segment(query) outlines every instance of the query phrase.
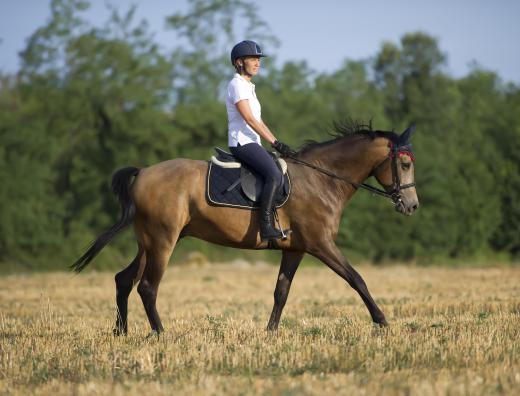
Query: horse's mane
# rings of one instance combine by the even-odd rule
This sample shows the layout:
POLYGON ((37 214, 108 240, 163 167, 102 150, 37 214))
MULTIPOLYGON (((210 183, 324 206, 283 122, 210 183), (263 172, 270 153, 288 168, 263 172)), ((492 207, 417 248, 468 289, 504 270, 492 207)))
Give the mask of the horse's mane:
POLYGON ((333 143, 340 139, 352 137, 356 136, 360 136, 372 139, 379 137, 384 137, 389 139, 394 143, 398 142, 399 135, 393 131, 389 131, 373 130, 371 120, 367 123, 350 119, 346 119, 342 121, 334 121, 333 124, 332 132, 328 132, 333 138, 329 140, 320 142, 313 140, 308 140, 299 148, 298 153, 299 154, 306 152, 316 147, 319 147, 333 143))

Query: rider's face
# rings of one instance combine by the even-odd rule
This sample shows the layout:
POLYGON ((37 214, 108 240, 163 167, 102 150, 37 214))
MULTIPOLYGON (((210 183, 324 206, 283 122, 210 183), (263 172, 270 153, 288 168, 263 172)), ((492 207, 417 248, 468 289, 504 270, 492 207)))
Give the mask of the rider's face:
POLYGON ((243 63, 244 68, 245 72, 252 76, 254 76, 259 73, 257 72, 259 71, 261 62, 260 61, 260 57, 255 56, 251 56, 249 57, 245 57, 241 60, 243 63))

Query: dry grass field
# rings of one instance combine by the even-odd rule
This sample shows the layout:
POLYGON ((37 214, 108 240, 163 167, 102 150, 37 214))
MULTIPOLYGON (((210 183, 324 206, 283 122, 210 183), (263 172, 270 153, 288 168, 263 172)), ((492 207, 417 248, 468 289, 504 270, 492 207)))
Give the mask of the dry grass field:
POLYGON ((0 395, 142 395, 183 394, 192 395, 271 394, 288 395, 339 394, 352 395, 403 394, 426 395, 475 395, 520 394, 520 268, 454 269, 359 266, 360 271, 391 325, 385 330, 372 325, 367 311, 358 295, 326 267, 302 267, 296 275, 279 331, 271 335, 264 330, 270 313, 277 268, 268 266, 213 265, 204 268, 170 266, 161 285, 158 305, 166 330, 160 337, 147 337, 149 327, 137 292, 132 293, 129 306, 129 336, 116 338, 110 335, 115 316, 113 274, 88 271, 78 276, 66 273, 0 276, 0 395))

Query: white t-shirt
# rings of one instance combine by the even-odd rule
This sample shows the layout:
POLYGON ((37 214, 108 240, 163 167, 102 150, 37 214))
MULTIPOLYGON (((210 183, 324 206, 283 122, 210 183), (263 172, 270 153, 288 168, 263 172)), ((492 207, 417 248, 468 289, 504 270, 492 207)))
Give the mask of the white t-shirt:
POLYGON ((236 107, 236 103, 242 100, 247 99, 253 115, 257 120, 261 121, 261 106, 256 96, 255 89, 255 85, 236 73, 234 77, 229 83, 227 88, 226 105, 228 116, 228 147, 236 147, 238 142, 242 145, 253 143, 261 144, 260 136, 248 125, 241 115, 236 107))

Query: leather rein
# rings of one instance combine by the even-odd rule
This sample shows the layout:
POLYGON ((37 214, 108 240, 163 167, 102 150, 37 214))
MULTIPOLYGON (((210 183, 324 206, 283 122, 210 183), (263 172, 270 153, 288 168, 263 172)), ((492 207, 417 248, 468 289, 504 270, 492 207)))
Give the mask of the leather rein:
POLYGON ((405 189, 415 187, 415 183, 403 184, 402 186, 397 167, 397 160, 401 154, 407 154, 414 160, 410 145, 402 146, 398 146, 390 141, 389 143, 390 151, 387 157, 379 164, 374 168, 374 172, 378 169, 390 158, 392 162, 392 185, 388 186, 383 185, 385 190, 378 188, 366 183, 357 183, 337 175, 330 171, 291 156, 287 156, 293 161, 316 170, 332 178, 348 183, 357 189, 359 188, 364 189, 374 194, 391 199, 394 204, 398 204, 401 200, 400 192, 405 189))

